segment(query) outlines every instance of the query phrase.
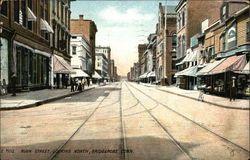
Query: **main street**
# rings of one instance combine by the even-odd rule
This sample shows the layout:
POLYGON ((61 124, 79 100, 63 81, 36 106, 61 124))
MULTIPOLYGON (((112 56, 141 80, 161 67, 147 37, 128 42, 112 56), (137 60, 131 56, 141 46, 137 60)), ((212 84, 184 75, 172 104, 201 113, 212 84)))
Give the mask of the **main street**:
POLYGON ((1 160, 13 159, 26 160, 50 159, 67 160, 75 159, 94 160, 124 160, 128 159, 132 160, 189 159, 206 159, 219 160, 230 159, 241 160, 249 158, 249 110, 239 110, 223 108, 164 92, 152 87, 148 87, 134 83, 123 81, 104 86, 50 103, 42 105, 38 107, 20 110, 6 111, 1 111, 1 160))

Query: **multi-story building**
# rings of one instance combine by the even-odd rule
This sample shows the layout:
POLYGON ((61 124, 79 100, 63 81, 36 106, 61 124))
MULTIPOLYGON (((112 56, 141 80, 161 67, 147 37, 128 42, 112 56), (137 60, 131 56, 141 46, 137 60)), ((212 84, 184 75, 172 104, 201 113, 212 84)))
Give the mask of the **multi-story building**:
POLYGON ((50 8, 50 23, 54 32, 54 33, 50 35, 50 45, 52 49, 53 57, 53 66, 52 64, 53 76, 52 83, 58 88, 65 85, 67 83, 69 83, 69 77, 71 73, 74 73, 72 69, 71 67, 70 69, 70 58, 71 60, 70 51, 70 17, 71 13, 70 8, 70 1, 66 0, 49 0, 50 8))
POLYGON ((143 65, 144 66, 143 56, 147 48, 147 44, 139 44, 138 47, 138 59, 139 71, 139 75, 141 75, 145 72, 144 71, 143 65))
POLYGON ((220 9, 220 20, 214 24, 208 27, 199 37, 199 42, 202 54, 199 58, 201 64, 206 63, 206 66, 197 73, 199 85, 206 85, 206 90, 211 93, 229 96, 230 90, 230 85, 232 81, 233 77, 235 77, 235 85, 237 88, 237 93, 239 96, 245 94, 247 88, 250 88, 249 70, 250 40, 250 31, 249 8, 249 2, 243 1, 229 1, 223 3, 220 9))
POLYGON ((95 51, 97 55, 98 54, 104 54, 107 60, 108 66, 108 70, 106 78, 109 80, 110 80, 111 76, 111 63, 110 65, 111 59, 111 49, 110 47, 98 46, 97 46, 95 51))
POLYGON ((206 28, 217 21, 220 17, 220 7, 223 1, 206 1, 206 4, 202 1, 181 0, 176 8, 177 16, 177 35, 176 64, 179 72, 174 75, 177 79, 177 84, 180 88, 189 89, 194 89, 196 84, 196 78, 194 73, 197 71, 197 58, 200 54, 199 48, 197 48, 198 44, 198 34, 202 33, 202 29, 206 28), (202 22, 203 27, 200 26, 202 22))
POLYGON ((93 73, 94 75, 95 69, 95 50, 95 37, 97 30, 97 28, 95 22, 91 20, 85 20, 83 15, 79 15, 79 19, 71 19, 70 23, 71 27, 71 33, 76 34, 83 34, 89 42, 90 46, 90 50, 92 61, 91 73, 90 75, 91 77, 93 73))
POLYGON ((174 57, 173 52, 174 54, 173 49, 175 49, 175 44, 174 42, 176 34, 176 17, 175 6, 167 5, 163 6, 160 2, 159 7, 159 18, 156 31, 157 37, 156 59, 156 76, 157 82, 161 84, 162 85, 168 85, 172 84, 172 80, 174 72, 174 68, 172 66, 172 62, 174 57))
POLYGON ((110 64, 110 78, 113 83, 114 79, 114 68, 115 64, 113 63, 115 63, 113 59, 111 59, 110 64))
POLYGON ((71 63, 71 67, 78 71, 76 74, 77 75, 71 75, 74 77, 89 77, 88 74, 91 73, 91 69, 92 61, 90 53, 90 45, 84 35, 80 34, 72 34, 70 45, 71 45, 71 63))
POLYGON ((105 53, 104 53, 100 50, 96 49, 96 63, 95 61, 96 65, 95 63, 96 66, 95 66, 97 73, 103 77, 103 78, 107 80, 108 79, 108 75, 109 67, 108 58, 107 58, 105 53))
POLYGON ((54 32, 51 26, 50 17, 50 5, 49 0, 40 1, 36 0, 28 0, 24 1, 18 0, 13 1, 3 1, 1 5, 1 10, 0 19, 3 23, 2 28, 2 32, 0 36, 1 40, 0 51, 1 49, 1 81, 5 80, 8 86, 8 88, 12 88, 10 84, 16 84, 16 89, 21 90, 48 88, 51 84, 51 78, 52 72, 50 67, 52 62, 52 51, 50 47, 50 34, 53 34, 54 32))

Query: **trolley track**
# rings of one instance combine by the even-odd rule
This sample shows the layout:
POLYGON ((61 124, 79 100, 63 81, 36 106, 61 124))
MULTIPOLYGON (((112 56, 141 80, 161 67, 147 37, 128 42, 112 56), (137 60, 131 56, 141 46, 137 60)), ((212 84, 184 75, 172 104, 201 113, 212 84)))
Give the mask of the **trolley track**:
MULTIPOLYGON (((125 84, 129 91, 137 101, 145 110, 153 119, 164 131, 170 139, 179 149, 188 159, 192 160, 194 159, 184 147, 179 143, 167 129, 166 126, 165 128, 163 124, 162 126, 162 124, 151 112, 152 109, 150 109, 146 108, 144 104, 142 103, 141 102, 131 90, 128 86, 126 82, 125 84)), ((158 104, 157 105, 158 107, 158 104)))
POLYGON ((97 106, 91 113, 83 122, 63 144, 57 148, 55 152, 53 152, 48 159, 51 160, 55 159, 60 153, 60 149, 61 151, 71 140, 78 132, 89 120, 96 112, 99 108, 102 108, 107 107, 114 104, 119 103, 119 107, 120 113, 119 111, 119 116, 113 118, 119 118, 120 120, 120 130, 121 134, 120 139, 120 147, 119 145, 120 153, 120 159, 123 160, 127 160, 128 158, 128 157, 125 151, 126 151, 127 147, 126 146, 127 142, 126 144, 125 124, 125 123, 123 119, 123 114, 121 98, 122 98, 121 93, 122 88, 122 84, 120 83, 119 99, 116 101, 110 104, 101 106, 102 104, 108 97, 104 97, 99 103, 97 106))
MULTIPOLYGON (((98 103, 97 107, 95 107, 95 108, 91 113, 80 125, 67 140, 61 145, 52 153, 48 159, 51 160, 55 159, 60 153, 60 149, 61 151, 71 140, 79 131, 89 120, 96 112, 99 108, 103 108, 101 106, 105 99, 106 100, 108 97, 109 96, 105 97, 98 103)), ((114 104, 118 102, 119 102, 121 97, 119 97, 119 100, 111 104, 114 104)), ((106 107, 109 105, 104 105, 104 107, 106 107)), ((120 131, 123 132, 123 131, 124 130, 120 131)), ((122 144, 121 146, 123 146, 122 144)))
POLYGON ((144 95, 155 102, 161 105, 165 108, 179 116, 185 119, 190 122, 206 131, 219 138, 223 141, 232 145, 240 149, 245 152, 250 153, 248 150, 241 146, 222 136, 216 133, 205 126, 200 124, 197 122, 178 112, 173 109, 167 105, 166 105, 159 101, 153 98, 147 94, 131 84, 130 84, 126 82, 125 82, 128 87, 128 85, 130 86, 144 95))

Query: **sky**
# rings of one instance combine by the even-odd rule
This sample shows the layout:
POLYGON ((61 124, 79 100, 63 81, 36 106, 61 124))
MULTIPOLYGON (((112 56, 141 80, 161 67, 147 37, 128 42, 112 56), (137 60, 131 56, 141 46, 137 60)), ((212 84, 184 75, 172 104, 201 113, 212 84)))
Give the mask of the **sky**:
POLYGON ((112 1, 108 0, 104 1, 88 1, 85 0, 81 1, 75 1, 71 2, 71 19, 78 19, 80 14, 84 15, 84 19, 93 20, 97 26, 96 41, 96 46, 100 45, 103 46, 110 46, 111 50, 111 58, 115 60, 115 65, 117 66, 118 74, 124 77, 130 71, 130 67, 136 62, 138 61, 138 57, 137 46, 142 43, 147 43, 147 38, 150 33, 155 33, 157 21, 158 21, 158 12, 159 2, 163 4, 174 5, 178 4, 178 0, 158 1, 154 0, 155 1, 117 1, 112 1))

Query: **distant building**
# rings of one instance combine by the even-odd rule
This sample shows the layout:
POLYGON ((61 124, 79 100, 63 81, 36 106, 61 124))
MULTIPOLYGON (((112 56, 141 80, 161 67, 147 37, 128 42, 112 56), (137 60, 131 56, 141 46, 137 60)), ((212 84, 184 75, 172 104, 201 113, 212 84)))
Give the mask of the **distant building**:
POLYGON ((108 55, 104 52, 107 50, 104 50, 96 49, 96 57, 95 68, 98 74, 102 76, 104 79, 108 79, 109 66, 109 62, 107 57, 105 56, 108 55))
POLYGON ((111 81, 114 81, 115 76, 114 73, 115 63, 113 59, 111 59, 110 64, 110 77, 111 81))
POLYGON ((90 54, 92 59, 92 63, 91 72, 90 76, 92 76, 93 73, 94 75, 95 69, 95 37, 97 30, 97 28, 95 22, 91 20, 85 20, 83 15, 79 15, 79 19, 71 19, 70 26, 71 24, 71 33, 74 34, 81 34, 85 36, 88 41, 90 45, 90 54))
MULTIPOLYGON (((105 68, 107 67, 105 66, 103 70, 106 72, 107 72, 105 76, 106 79, 110 80, 111 76, 111 49, 110 47, 98 46, 97 46, 95 50, 96 54, 96 58, 98 58, 98 56, 100 60, 101 58, 100 59, 99 55, 102 54, 106 57, 107 61, 108 62, 102 63, 101 61, 100 61, 96 63, 96 68, 97 66, 97 64, 102 64, 106 65, 106 63, 107 63, 108 69, 106 70, 105 68)), ((97 59, 96 61, 98 61, 97 59)), ((97 68, 96 69, 97 71, 97 68)))
POLYGON ((73 77, 77 76, 84 77, 90 77, 87 75, 91 73, 91 71, 92 61, 90 53, 90 45, 84 35, 80 34, 72 34, 71 41, 70 46, 71 44, 71 64, 72 68, 77 69, 79 69, 83 71, 81 75, 72 75, 73 77), (83 72, 88 73, 84 75, 85 74, 83 72))

